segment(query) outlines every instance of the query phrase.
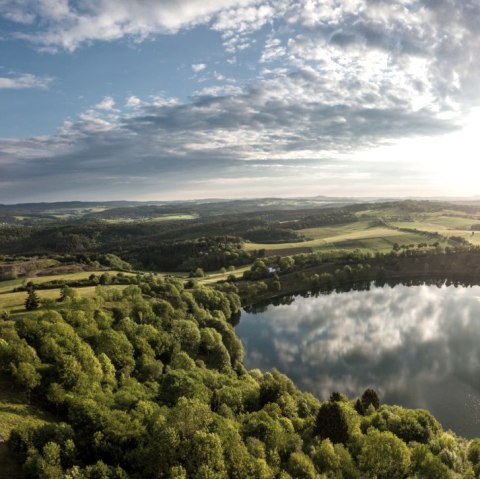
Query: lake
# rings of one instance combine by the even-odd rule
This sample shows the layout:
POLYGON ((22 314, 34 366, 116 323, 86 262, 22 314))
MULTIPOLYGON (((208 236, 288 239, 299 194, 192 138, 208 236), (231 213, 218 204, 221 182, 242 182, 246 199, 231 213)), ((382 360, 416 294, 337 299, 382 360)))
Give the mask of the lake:
POLYGON ((445 428, 469 438, 480 436, 480 286, 466 287, 421 285, 415 286, 396 285, 333 293, 307 297, 297 296, 291 299, 291 304, 269 305, 261 312, 251 313, 243 311, 236 330, 245 347, 245 364, 247 368, 259 368, 264 371, 275 367, 290 377, 300 389, 312 392, 321 399, 327 399, 332 391, 339 391, 352 398, 360 395, 368 387, 376 388, 383 403, 400 405, 410 408, 424 408, 430 410, 445 428))

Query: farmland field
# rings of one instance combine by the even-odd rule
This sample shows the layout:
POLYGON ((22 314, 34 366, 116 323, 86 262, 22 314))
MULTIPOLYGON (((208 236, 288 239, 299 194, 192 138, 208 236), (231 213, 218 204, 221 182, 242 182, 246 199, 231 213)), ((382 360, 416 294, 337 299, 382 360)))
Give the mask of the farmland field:
MULTIPOLYGON (((8 311, 12 314, 24 313, 25 311, 24 304, 27 297, 27 292, 14 292, 12 293, 4 293, 0 294, 0 310, 8 311)), ((45 299, 59 299, 61 290, 58 287, 57 289, 39 290, 36 291, 40 300, 45 299)), ((96 293, 96 286, 86 286, 88 287, 75 288, 81 298, 92 296, 96 293)), ((125 285, 110 285, 108 288, 122 289, 126 287, 125 285)))
MULTIPOLYGON (((31 282, 37 285, 40 284, 52 281, 60 281, 62 280, 66 282, 80 280, 88 278, 93 274, 99 276, 104 273, 108 273, 113 276, 117 275, 121 271, 113 270, 98 270, 96 271, 85 271, 74 273, 61 274, 35 277, 27 277, 6 281, 0 282, 0 294, 3 293, 12 291, 16 287, 22 285, 22 283, 31 282)), ((132 275, 135 273, 121 272, 125 275, 132 275)))
MULTIPOLYGON (((428 234, 420 232, 404 232, 397 229, 385 226, 371 226, 371 222, 360 221, 343 225, 303 229, 298 232, 311 239, 304 242, 267 244, 255 243, 246 243, 245 247, 248 251, 264 249, 268 252, 272 252, 289 249, 289 254, 294 254, 306 248, 313 250, 322 250, 343 249, 347 250, 360 249, 374 252, 391 250, 395 243, 402 245, 438 241, 428 234)), ((433 228, 430 232, 436 232, 433 228)))
POLYGON ((185 214, 178 214, 174 215, 164 215, 152 217, 138 218, 129 218, 129 217, 110 219, 104 219, 105 222, 113 224, 118 223, 126 223, 147 222, 151 223, 158 222, 181 221, 191 220, 197 218, 197 215, 185 214))
MULTIPOLYGON (((38 426, 53 421, 52 417, 37 406, 28 401, 23 391, 17 387, 7 378, 0 376, 0 436, 6 440, 14 428, 21 428, 27 426, 38 426)), ((24 477, 18 464, 12 458, 9 451, 4 443, 0 443, 0 478, 19 479, 24 477)), ((2 327, 9 327, 8 323, 2 327)))
POLYGON ((373 207, 367 206, 363 210, 357 211, 354 216, 359 220, 341 224, 298 229, 295 231, 304 237, 306 241, 277 243, 269 243, 247 242, 244 248, 248 251, 264 250, 266 255, 281 254, 293 254, 310 251, 327 250, 350 250, 357 249, 373 252, 385 252, 391 250, 394 244, 403 245, 415 245, 427 243, 431 244, 438 242, 442 247, 448 246, 450 237, 461 237, 473 245, 480 245, 480 232, 476 233, 472 232, 472 226, 480 224, 480 216, 476 213, 467 213, 463 211, 451 210, 446 208, 433 211, 410 212, 398 206, 373 207))

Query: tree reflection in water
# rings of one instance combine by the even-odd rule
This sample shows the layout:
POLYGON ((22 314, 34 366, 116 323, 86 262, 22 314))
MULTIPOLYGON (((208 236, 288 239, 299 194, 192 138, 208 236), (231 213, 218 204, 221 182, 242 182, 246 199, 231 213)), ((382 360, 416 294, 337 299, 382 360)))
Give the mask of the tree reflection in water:
POLYGON ((412 286, 402 285, 375 287, 303 297, 289 297, 277 300, 276 305, 264 305, 244 312, 236 329, 245 346, 247 367, 265 370, 275 367, 290 376, 301 389, 308 390, 325 400, 332 391, 340 391, 351 397, 358 396, 366 387, 373 387, 380 392, 383 402, 414 408, 427 408, 441 421, 444 428, 451 428, 459 434, 470 437, 479 435, 480 375, 480 287, 459 287, 439 283, 412 286))

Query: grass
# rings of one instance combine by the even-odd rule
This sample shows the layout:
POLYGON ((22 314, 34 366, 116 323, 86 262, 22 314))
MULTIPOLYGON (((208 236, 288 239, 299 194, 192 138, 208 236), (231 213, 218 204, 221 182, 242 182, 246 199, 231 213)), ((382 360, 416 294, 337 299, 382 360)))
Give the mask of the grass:
POLYGON ((313 239, 320 239, 351 234, 357 232, 368 231, 373 229, 376 227, 372 227, 370 221, 356 221, 358 222, 349 223, 338 225, 310 228, 299 230, 299 233, 303 234, 306 237, 313 239))
POLYGON ((474 218, 459 216, 454 216, 439 214, 431 214, 415 218, 415 221, 399 222, 394 222, 401 227, 412 227, 406 225, 414 224, 417 229, 434 228, 444 230, 465 230, 470 231, 473 224, 479 224, 480 221, 474 218))
POLYGON ((412 221, 391 222, 395 227, 416 229, 420 231, 431 232, 437 232, 446 237, 459 236, 463 238, 472 244, 476 245, 480 245, 480 232, 475 232, 472 236, 471 226, 475 224, 480 224, 480 220, 474 217, 466 215, 465 213, 445 210, 439 213, 434 213, 425 215, 419 215, 412 221))
POLYGON ((428 218, 427 221, 434 225, 438 225, 447 229, 455 229, 457 230, 462 229, 470 231, 473 224, 478 224, 480 221, 470 218, 463 217, 441 216, 437 216, 439 217, 428 218))
POLYGON ((451 210, 445 210, 429 213, 406 212, 397 207, 388 207, 380 210, 373 208, 356 213, 359 221, 345 224, 305 229, 297 231, 306 237, 308 241, 281 243, 245 243, 246 251, 265 250, 267 255, 278 254, 283 255, 300 253, 305 251, 328 250, 349 250, 358 249, 371 252, 383 252, 391 250, 395 242, 401 246, 413 244, 438 242, 443 246, 447 246, 447 242, 441 238, 429 237, 428 233, 438 233, 444 237, 459 236, 464 238, 469 242, 475 245, 480 245, 480 231, 472 235, 471 228, 472 224, 480 224, 480 217, 462 212, 458 212, 451 210), (399 231, 395 228, 405 228, 418 230, 414 232, 399 231), (397 221, 401 217, 409 218, 409 221, 397 221), (387 223, 384 225, 377 223, 380 218, 387 223))
POLYGON ((413 233, 401 232, 395 229, 384 226, 371 226, 370 222, 361 221, 344 225, 304 229, 299 232, 312 239, 304 242, 268 244, 248 243, 244 246, 248 250, 253 250, 264 249, 271 252, 289 249, 293 255, 297 249, 300 250, 307 248, 314 250, 324 250, 339 249, 351 250, 357 248, 370 251, 381 251, 390 250, 394 243, 403 244, 421 243, 429 240, 423 233, 413 233))
POLYGON ((199 216, 188 214, 178 214, 176 215, 164 215, 155 217, 135 218, 126 217, 111 219, 105 219, 104 221, 111 224, 122 223, 152 222, 182 221, 195 219, 199 216))
MULTIPOLYGON (((433 242, 421 234, 411 234, 398 232, 400 234, 383 237, 378 237, 346 240, 335 243, 331 243, 322 247, 316 248, 316 250, 339 250, 352 251, 358 249, 365 252, 386 252, 391 251, 394 244, 396 243, 400 246, 427 242, 428 243, 433 242)), ((446 242, 438 241, 443 246, 447 246, 446 242)))
MULTIPOLYGON (((71 281, 80 280, 88 278, 91 274, 100 275, 107 272, 113 276, 120 272, 116 270, 99 270, 95 271, 84 271, 80 272, 45 276, 20 278, 18 279, 0 282, 0 294, 11 291, 16 287, 20 286, 24 282, 32 282, 35 284, 40 284, 51 281, 58 280, 71 281)), ((134 275, 134 273, 123 272, 124 275, 134 275)))
MULTIPOLYGON (((13 429, 31 426, 39 426, 56 420, 52 416, 30 402, 23 391, 18 388, 6 377, 0 375, 0 435, 6 440, 13 429)), ((19 479, 24 477, 21 469, 18 463, 14 460, 5 444, 0 444, 0 477, 7 479, 19 479)))
MULTIPOLYGON (((27 294, 26 292, 17 292, 11 293, 4 293, 0 294, 0 311, 2 310, 9 311, 12 315, 21 314, 26 312, 24 305, 27 294)), ((60 288, 55 288, 57 289, 39 290, 37 292, 40 299, 58 299, 60 296, 60 288)), ((79 294, 79 296, 83 298, 93 296, 96 292, 96 286, 86 286, 88 287, 76 288, 75 289, 79 294)), ((117 288, 122 289, 126 287, 125 285, 110 285, 109 288, 117 288)))
POLYGON ((251 265, 240 267, 232 271, 226 271, 225 273, 219 272, 210 273, 206 274, 203 278, 198 278, 198 282, 202 284, 208 284, 220 281, 225 280, 231 275, 233 275, 236 277, 241 277, 246 270, 250 269, 251 265))
POLYGON ((21 285, 23 281, 23 279, 11 279, 13 280, 1 281, 0 284, 0 293, 3 292, 11 291, 16 287, 21 285))
POLYGON ((37 406, 30 403, 24 392, 15 386, 12 381, 5 377, 0 377, 0 433, 4 439, 7 439, 14 428, 19 428, 27 426, 37 426, 54 421, 54 418, 37 406))

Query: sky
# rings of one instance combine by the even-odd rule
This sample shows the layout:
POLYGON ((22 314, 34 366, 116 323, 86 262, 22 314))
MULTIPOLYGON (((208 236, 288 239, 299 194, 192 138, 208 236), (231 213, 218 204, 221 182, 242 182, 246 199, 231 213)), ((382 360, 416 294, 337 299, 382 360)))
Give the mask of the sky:
POLYGON ((480 1, 474 0, 16 0, 0 0, 0 203, 76 200, 168 200, 281 196, 479 196, 480 70, 480 1))

